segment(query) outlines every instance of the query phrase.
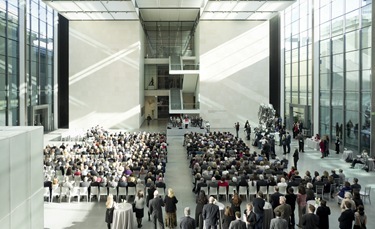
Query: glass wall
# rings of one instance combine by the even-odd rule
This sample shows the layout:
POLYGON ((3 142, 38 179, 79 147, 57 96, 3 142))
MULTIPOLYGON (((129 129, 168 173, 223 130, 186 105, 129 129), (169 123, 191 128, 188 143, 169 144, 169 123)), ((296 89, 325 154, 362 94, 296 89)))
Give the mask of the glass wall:
POLYGON ((294 121, 298 120, 304 123, 304 127, 311 130, 311 109, 310 109, 312 102, 312 8, 309 0, 304 0, 302 1, 298 1, 290 7, 285 10, 283 14, 284 18, 284 33, 285 61, 284 65, 285 69, 285 118, 286 126, 290 129, 294 121), (301 107, 306 107, 302 109, 301 107))
POLYGON ((143 22, 143 25, 146 36, 146 57, 151 58, 167 58, 170 56, 194 56, 193 49, 194 51, 194 38, 195 22, 143 22))
POLYGON ((43 119, 52 119, 53 107, 53 64, 54 66, 53 53, 54 23, 54 12, 41 1, 37 0, 27 0, 24 5, 17 0, 8 0, 4 1, 0 1, 0 125, 7 125, 11 126, 20 125, 34 125, 34 114, 38 105, 47 105, 46 112, 43 112, 43 119), (28 121, 25 123, 20 123, 20 112, 20 85, 27 85, 26 98, 27 114, 23 119, 28 121), (26 50, 26 65, 20 65, 20 54, 19 50, 26 50), (20 81, 20 69, 25 69, 26 75, 25 83, 20 81), (20 12, 26 12, 26 20, 20 20, 20 12), (19 43, 20 37, 25 35, 25 43, 19 43), (25 31, 19 31, 25 28, 25 31))
MULTIPOLYGON (((318 40, 314 40, 314 44, 318 44, 319 56, 314 59, 320 62, 315 64, 319 66, 319 91, 319 95, 312 96, 319 99, 319 134, 328 136, 333 143, 339 137, 346 148, 352 149, 358 152, 365 149, 369 151, 370 145, 370 125, 371 91, 371 0, 300 0, 284 11, 285 23, 284 27, 285 41, 285 108, 287 112, 290 103, 301 102, 301 96, 304 92, 304 87, 301 88, 301 82, 305 81, 305 75, 300 65, 305 65, 305 60, 300 57, 304 50, 302 44, 296 45, 294 41, 301 43, 301 30, 299 38, 294 30, 298 15, 310 15, 306 12, 302 13, 302 5, 307 4, 308 10, 314 2, 314 18, 310 17, 306 20, 313 20, 316 24, 314 33, 319 33, 318 40), (296 13, 299 6, 300 13, 296 13)), ((309 54, 309 42, 307 42, 307 51, 309 54)), ((308 86, 308 96, 311 91, 308 86)), ((308 53, 307 60, 311 61, 308 53)), ((301 18, 299 21, 301 29, 301 18)), ((307 63, 307 67, 312 66, 307 63)))
POLYGON ((0 125, 19 125, 19 113, 17 108, 19 105, 19 39, 18 33, 19 27, 19 6, 18 1, 1 1, 0 4, 0 125))

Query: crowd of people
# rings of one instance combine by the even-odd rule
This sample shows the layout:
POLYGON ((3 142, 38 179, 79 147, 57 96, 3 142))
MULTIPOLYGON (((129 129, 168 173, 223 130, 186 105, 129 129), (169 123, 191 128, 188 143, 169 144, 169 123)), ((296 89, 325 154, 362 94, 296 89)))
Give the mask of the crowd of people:
MULTIPOLYGON (((230 205, 225 207, 224 214, 222 221, 223 228, 233 228, 232 223, 236 225, 244 225, 248 228, 293 228, 297 226, 301 228, 329 228, 330 209, 323 197, 330 199, 336 198, 342 210, 342 214, 338 219, 339 228, 352 228, 353 222, 355 226, 366 225, 366 218, 362 201, 359 194, 361 188, 356 177, 350 184, 342 170, 323 171, 321 174, 316 170, 312 176, 310 170, 301 175, 294 165, 287 171, 288 160, 284 157, 281 161, 278 157, 272 163, 267 157, 263 145, 260 153, 250 153, 249 147, 240 139, 228 132, 215 132, 205 134, 189 133, 185 135, 185 141, 190 168, 194 177, 193 192, 197 193, 195 219, 199 228, 203 228, 203 225, 217 225, 219 221, 215 204, 222 195, 218 191, 221 186, 226 187, 227 195, 231 194, 230 205), (250 196, 250 201, 246 206, 246 210, 241 211, 241 201, 248 201, 247 194, 240 193, 244 188, 250 196), (299 222, 296 222, 295 214, 298 214, 299 222), (252 189, 256 189, 256 193, 249 193, 252 189), (289 225, 284 227, 279 225, 289 225)), ((300 149, 296 148, 297 154, 300 149)))
MULTIPOLYGON (((359 193, 361 186, 355 177, 350 184, 342 170, 335 170, 319 172, 315 170, 313 176, 309 170, 302 174, 297 168, 297 161, 288 172, 287 146, 282 158, 276 157, 271 161, 272 148, 268 134, 262 137, 260 152, 251 152, 249 146, 240 138, 228 132, 217 131, 208 133, 186 133, 184 137, 184 145, 187 151, 187 156, 194 180, 192 190, 196 195, 195 217, 190 217, 190 207, 184 208, 184 216, 179 223, 180 228, 215 228, 219 223, 224 228, 293 228, 297 226, 301 228, 329 228, 330 209, 323 197, 327 196, 332 199, 337 198, 342 212, 338 220, 340 228, 352 228, 353 222, 355 226, 366 225, 367 219, 359 193), (226 192, 225 197, 231 196, 222 216, 218 204, 222 193, 217 191, 224 186, 226 192), (247 200, 246 209, 241 209, 241 204, 247 200), (295 220, 297 213, 299 221, 295 220), (240 190, 246 190, 245 194, 240 190)), ((168 156, 166 136, 160 133, 111 133, 98 126, 89 130, 86 135, 87 143, 70 145, 46 146, 44 150, 44 186, 49 188, 52 196, 53 190, 64 187, 72 190, 76 187, 87 187, 90 195, 90 188, 96 186, 107 190, 106 215, 107 228, 111 227, 114 204, 114 196, 108 192, 111 188, 117 189, 118 196, 118 187, 136 187, 136 194, 134 200, 134 209, 137 220, 138 228, 142 227, 145 206, 148 207, 148 220, 152 221, 154 228, 178 228, 176 212, 178 200, 171 187, 163 199, 159 193, 158 188, 167 189, 164 177, 168 156)), ((303 152, 300 147, 295 153, 303 152)), ((288 136, 287 132, 283 135, 288 136)))

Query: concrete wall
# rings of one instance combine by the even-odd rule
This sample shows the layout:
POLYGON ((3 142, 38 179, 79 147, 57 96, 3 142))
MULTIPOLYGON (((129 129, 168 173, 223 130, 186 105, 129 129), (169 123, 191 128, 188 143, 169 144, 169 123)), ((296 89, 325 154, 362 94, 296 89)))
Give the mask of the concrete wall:
POLYGON ((144 51, 142 50, 143 32, 141 25, 138 21, 70 21, 69 39, 70 43, 69 50, 70 54, 69 67, 69 126, 71 129, 78 128, 88 128, 96 125, 100 125, 106 128, 134 129, 139 127, 142 119, 141 108, 144 104, 143 97, 143 67, 144 51))
POLYGON ((2 229, 9 229, 13 228, 22 229, 39 229, 44 227, 43 175, 43 127, 0 127, 0 160, 2 164, 0 167, 0 178, 1 182, 0 189, 0 201, 1 205, 0 210, 0 224, 2 229))
POLYGON ((238 121, 243 125, 247 119, 253 125, 258 123, 257 113, 261 103, 268 104, 269 96, 269 22, 233 21, 200 21, 199 26, 200 84, 199 88, 200 108, 203 119, 208 120, 213 128, 234 128, 234 123, 238 121))

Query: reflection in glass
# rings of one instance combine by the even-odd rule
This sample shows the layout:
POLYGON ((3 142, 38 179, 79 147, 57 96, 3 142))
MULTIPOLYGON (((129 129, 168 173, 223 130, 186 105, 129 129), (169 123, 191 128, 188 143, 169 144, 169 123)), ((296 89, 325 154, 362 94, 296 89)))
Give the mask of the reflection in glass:
POLYGON ((325 56, 330 55, 330 39, 328 39, 320 41, 320 56, 325 56))
POLYGON ((332 21, 332 37, 339 35, 341 35, 343 32, 343 26, 344 28, 343 22, 344 24, 343 20, 343 16, 340 17, 333 20, 332 21))
POLYGON ((363 49, 362 52, 362 69, 371 69, 371 48, 367 48, 369 49, 363 49))
POLYGON ((334 54, 343 53, 344 51, 344 40, 343 36, 339 36, 332 38, 332 53, 334 54))
POLYGON ((339 72, 333 72, 332 75, 332 89, 335 90, 342 90, 344 85, 343 86, 344 80, 343 72, 337 73, 339 72))
POLYGON ((359 70, 359 51, 354 51, 352 52, 346 53, 346 70, 349 71, 354 71, 359 70))
POLYGON ((362 71, 362 91, 370 91, 371 89, 371 70, 364 70, 366 71, 362 71))
POLYGON ((346 50, 347 52, 360 49, 359 48, 359 33, 358 31, 354 31, 352 32, 346 33, 346 50))
POLYGON ((346 32, 351 31, 359 28, 359 10, 356 10, 350 13, 346 14, 345 18, 347 19, 345 21, 346 25, 346 32))
MULTIPOLYGON (((373 6, 370 5, 368 5, 362 8, 361 21, 362 19, 362 27, 370 26, 372 21, 371 16, 371 11, 372 11, 371 7, 373 6)), ((367 2, 369 2, 368 0, 367 2)))
POLYGON ((344 11, 344 5, 342 1, 343 0, 333 0, 332 5, 332 18, 337 18, 339 16, 343 15, 344 11))

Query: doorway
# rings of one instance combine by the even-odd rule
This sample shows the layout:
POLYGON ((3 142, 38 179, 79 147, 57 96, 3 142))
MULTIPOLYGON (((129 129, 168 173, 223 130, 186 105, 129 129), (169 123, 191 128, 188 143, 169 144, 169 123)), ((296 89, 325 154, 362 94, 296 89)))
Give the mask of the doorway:
POLYGON ((310 115, 310 111, 309 106, 302 105, 296 104, 290 104, 289 111, 289 120, 287 120, 287 129, 292 130, 294 123, 299 122, 301 122, 303 127, 302 131, 305 136, 311 136, 312 125, 310 115))

